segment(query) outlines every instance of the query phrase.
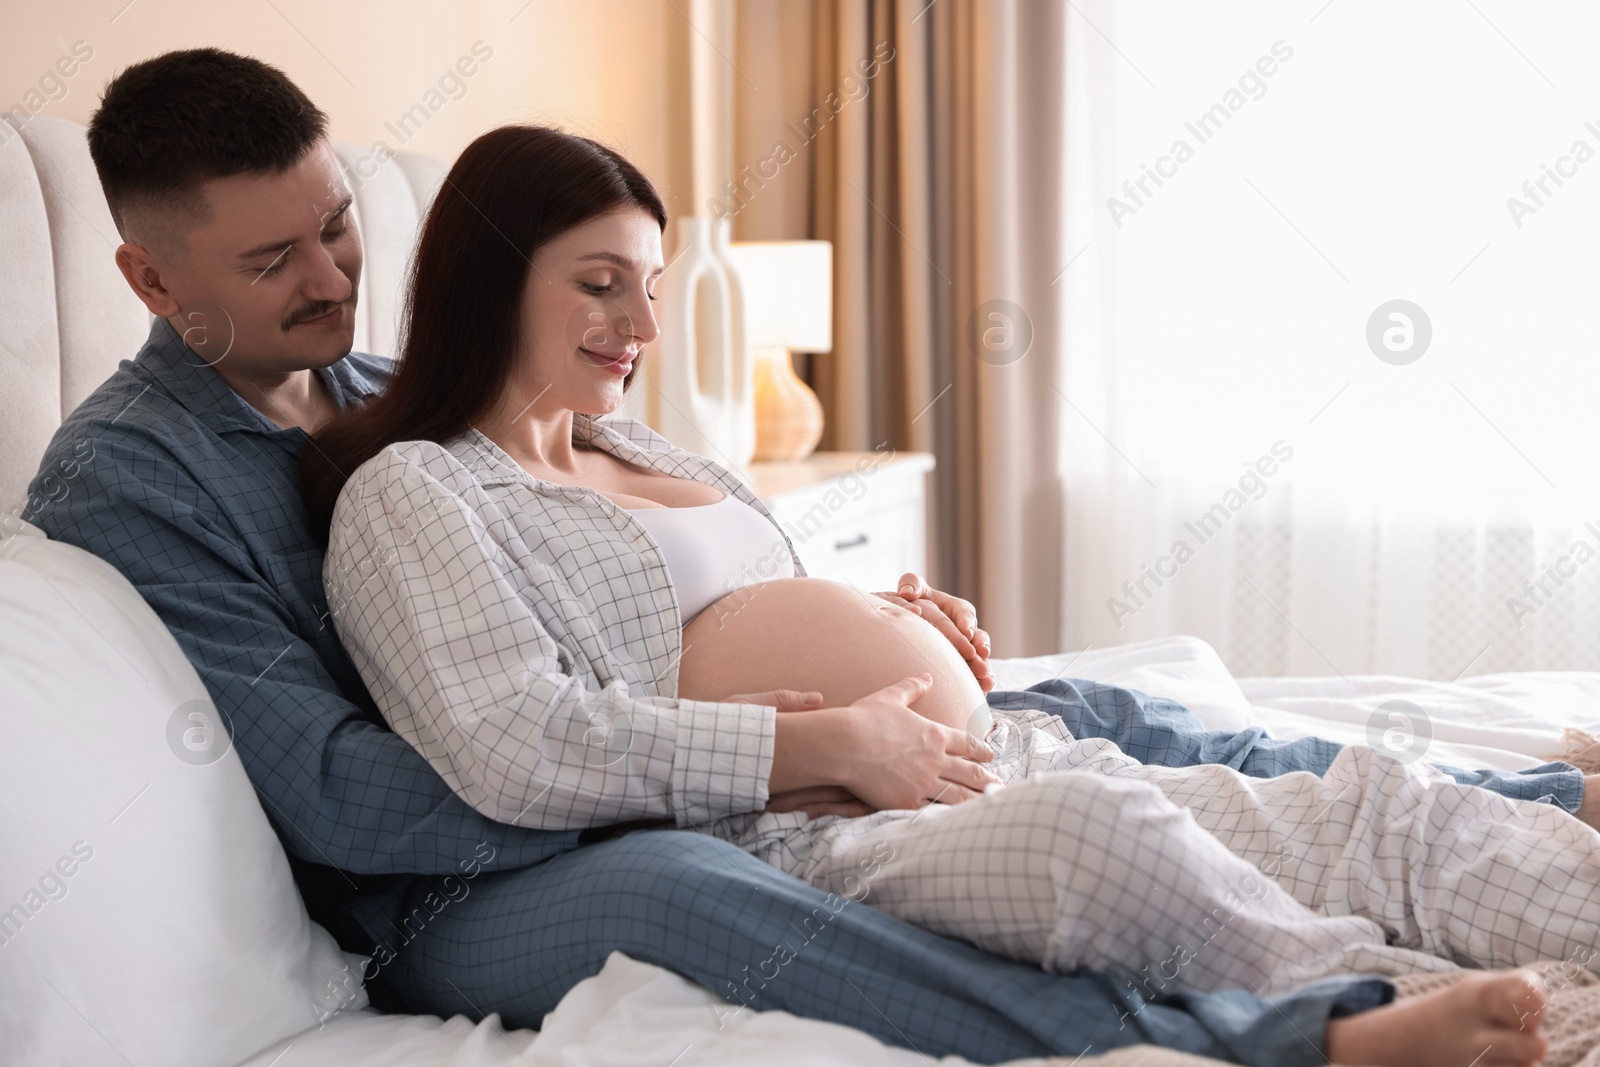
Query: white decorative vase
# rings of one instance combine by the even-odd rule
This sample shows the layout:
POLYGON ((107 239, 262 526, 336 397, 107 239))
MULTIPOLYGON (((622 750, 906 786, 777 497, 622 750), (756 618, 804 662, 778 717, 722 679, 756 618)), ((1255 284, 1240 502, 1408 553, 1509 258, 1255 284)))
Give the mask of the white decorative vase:
POLYGON ((755 396, 755 353, 750 341, 743 285, 729 250, 732 219, 722 218, 713 221, 713 247, 727 279, 731 298, 730 364, 736 375, 735 405, 732 412, 732 434, 733 448, 730 454, 739 467, 745 467, 751 462, 756 448, 757 430, 755 396))
POLYGON ((690 216, 676 219, 680 251, 655 288, 660 335, 647 352, 624 411, 641 418, 674 444, 741 471, 747 466, 755 449, 755 433, 752 352, 746 341, 743 304, 736 275, 725 259, 730 222, 690 216))

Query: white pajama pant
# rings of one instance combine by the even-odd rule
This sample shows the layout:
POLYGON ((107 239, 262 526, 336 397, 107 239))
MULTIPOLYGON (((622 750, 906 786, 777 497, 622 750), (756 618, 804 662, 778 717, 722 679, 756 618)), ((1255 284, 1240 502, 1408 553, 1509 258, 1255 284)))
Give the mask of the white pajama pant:
POLYGON ((1497 968, 1556 958, 1600 968, 1600 835, 1557 806, 1511 800, 1354 745, 1343 751, 1323 778, 1303 771, 1272 779, 1251 779, 1223 766, 1167 768, 1140 765, 1107 741, 1074 741, 1054 717, 1040 712, 996 713, 994 769, 1007 783, 975 801, 852 818, 757 813, 720 820, 706 830, 823 889, 876 907, 928 929, 1057 972, 1087 967, 1115 973, 1144 993, 1241 988, 1273 995, 1330 975, 1358 973, 1393 975, 1466 967, 1497 968))

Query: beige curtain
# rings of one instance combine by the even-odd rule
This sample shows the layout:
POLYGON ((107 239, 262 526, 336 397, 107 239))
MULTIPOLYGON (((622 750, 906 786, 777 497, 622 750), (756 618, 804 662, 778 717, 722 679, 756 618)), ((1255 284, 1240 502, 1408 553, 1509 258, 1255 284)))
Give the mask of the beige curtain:
POLYGON ((1069 257, 1064 237, 1067 4, 962 0, 752 0, 737 6, 735 64, 735 239, 829 239, 835 246, 834 351, 811 358, 808 374, 826 409, 825 449, 870 450, 884 443, 937 456, 929 580, 974 601, 1000 655, 1039 654, 1061 648, 1062 506, 1060 451, 1064 412, 1059 274, 1069 257))

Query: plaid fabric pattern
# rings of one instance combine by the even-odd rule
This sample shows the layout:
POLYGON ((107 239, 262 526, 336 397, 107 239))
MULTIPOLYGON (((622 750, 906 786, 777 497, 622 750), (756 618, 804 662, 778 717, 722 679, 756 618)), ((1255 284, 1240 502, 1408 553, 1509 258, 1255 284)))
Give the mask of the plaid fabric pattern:
POLYGON ((1177 768, 1143 766, 1106 740, 1075 740, 1057 717, 1042 711, 998 712, 989 742, 1003 787, 969 803, 848 818, 756 813, 711 824, 710 831, 822 889, 870 904, 924 927, 1057 972, 1092 966, 1116 974, 1143 991, 1249 989, 1274 995, 1332 975, 1507 967, 1570 957, 1600 936, 1600 835, 1568 813, 1458 783, 1434 769, 1403 764, 1362 745, 1344 748, 1322 776, 1302 772, 1255 780, 1223 765, 1177 768))
MULTIPOLYGON (((1276 859, 1276 880, 1300 905, 1322 917, 1358 917, 1373 924, 1390 946, 1468 967, 1500 968, 1543 959, 1581 960, 1590 970, 1600 966, 1592 950, 1600 936, 1600 837, 1593 828, 1550 805, 1509 799, 1483 789, 1463 786, 1418 764, 1403 764, 1365 746, 1348 746, 1324 776, 1298 774, 1248 782, 1224 768, 1173 769, 1108 766, 1105 772, 1151 785, 1235 855, 1257 864, 1276 859)), ((1320 961, 1309 951, 1299 974, 1315 973, 1320 964, 1380 973, 1401 973, 1380 951, 1338 962, 1330 944, 1320 961)))
MULTIPOLYGON (((1248 992, 1142 997, 1104 974, 1053 975, 926 932, 867 907, 844 906, 823 934, 802 946, 784 940, 820 908, 832 914, 829 896, 723 842, 683 830, 637 833, 580 848, 578 833, 517 827, 487 819, 456 795, 414 748, 387 728, 334 633, 323 593, 323 554, 305 527, 297 468, 304 432, 278 428, 240 398, 159 319, 146 346, 68 417, 48 448, 21 515, 51 536, 105 558, 131 580, 172 631, 232 727, 235 747, 287 852, 310 911, 352 951, 393 950, 375 988, 414 1012, 502 1014, 508 1025, 534 1026, 576 982, 595 973, 614 949, 672 969, 741 1004, 840 1022, 931 1055, 960 1054, 977 1062, 1151 1043, 1240 1063, 1288 1067, 1322 1063, 1321 1035, 1328 1018, 1388 1002, 1388 982, 1340 978, 1270 1002, 1248 992), (781 944, 801 948, 773 977, 756 980, 781 944), (483 870, 464 897, 457 888, 474 863, 483 870)), ((320 375, 342 407, 383 388, 390 361, 353 353, 320 375)), ((1095 708, 1042 694, 1076 716, 1096 717, 1095 708)))

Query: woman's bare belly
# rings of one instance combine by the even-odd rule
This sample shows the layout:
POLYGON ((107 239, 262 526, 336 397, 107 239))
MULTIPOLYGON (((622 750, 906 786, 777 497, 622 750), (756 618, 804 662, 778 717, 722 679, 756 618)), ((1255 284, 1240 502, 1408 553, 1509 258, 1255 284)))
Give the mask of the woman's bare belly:
POLYGON ((727 594, 698 614, 684 629, 678 692, 685 699, 719 700, 735 694, 784 689, 821 691, 825 707, 846 705, 878 689, 925 670, 933 675, 933 689, 910 707, 934 721, 981 735, 987 731, 989 711, 982 689, 961 656, 938 630, 913 612, 843 583, 813 578, 783 578, 760 583, 727 594))

